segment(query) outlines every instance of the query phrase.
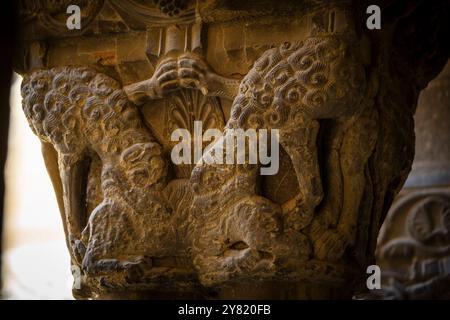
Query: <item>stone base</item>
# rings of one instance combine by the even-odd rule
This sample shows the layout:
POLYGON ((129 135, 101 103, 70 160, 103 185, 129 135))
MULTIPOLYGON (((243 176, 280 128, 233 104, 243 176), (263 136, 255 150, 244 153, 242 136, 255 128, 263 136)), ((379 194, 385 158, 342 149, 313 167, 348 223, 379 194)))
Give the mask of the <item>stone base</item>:
POLYGON ((131 291, 116 292, 100 295, 95 299, 104 300, 112 300, 127 299, 132 300, 136 299, 147 300, 158 300, 165 299, 178 300, 182 299, 195 300, 209 299, 218 300, 232 300, 236 299, 253 300, 279 300, 283 299, 294 300, 301 300, 342 299, 351 299, 353 295, 353 290, 337 286, 332 286, 328 284, 322 284, 307 282, 272 281, 268 282, 251 283, 245 282, 228 285, 218 290, 182 292, 176 291, 160 291, 154 290, 129 292, 131 291))

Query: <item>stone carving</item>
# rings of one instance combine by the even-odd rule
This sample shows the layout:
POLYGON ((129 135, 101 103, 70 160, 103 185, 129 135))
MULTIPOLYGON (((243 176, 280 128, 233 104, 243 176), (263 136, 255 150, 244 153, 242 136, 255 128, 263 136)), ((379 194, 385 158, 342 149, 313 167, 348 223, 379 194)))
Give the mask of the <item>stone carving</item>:
POLYGON ((71 254, 75 262, 88 274, 96 274, 100 272, 127 270, 141 263, 146 263, 145 258, 136 253, 146 253, 158 256, 172 249, 170 243, 174 237, 169 222, 171 217, 161 193, 166 181, 167 164, 161 153, 161 148, 144 126, 136 108, 131 104, 117 82, 109 77, 85 67, 65 67, 38 71, 24 78, 22 89, 24 111, 32 129, 42 141, 51 143, 57 152, 64 197, 64 208, 71 254), (86 190, 98 188, 96 195, 87 195, 92 199, 98 199, 92 212, 85 212, 86 190))
POLYGON ((450 195, 448 190, 436 189, 405 193, 396 201, 380 235, 378 251, 378 257, 383 265, 384 289, 387 297, 398 299, 437 298, 448 297, 448 287, 450 276, 450 195), (403 226, 402 230, 393 238, 394 229, 403 226))
MULTIPOLYGON (((177 248, 190 248, 194 265, 204 285, 217 285, 233 278, 271 276, 278 270, 300 262, 309 260, 314 252, 307 234, 300 232, 312 223, 315 208, 323 198, 318 164, 316 143, 319 126, 317 118, 347 118, 343 122, 354 122, 364 110, 362 93, 366 86, 362 66, 348 55, 347 42, 337 37, 326 36, 306 39, 304 43, 293 45, 286 43, 265 53, 241 83, 238 94, 234 101, 227 128, 281 128, 281 143, 294 165, 300 194, 281 206, 257 194, 257 166, 244 165, 228 166, 197 165, 190 178, 195 194, 191 199, 187 230, 181 231, 172 222, 174 216, 165 200, 164 188, 167 174, 167 163, 162 154, 162 148, 143 125, 135 107, 127 101, 125 91, 136 105, 147 99, 159 99, 182 87, 197 88, 202 92, 230 97, 225 92, 236 87, 235 82, 216 75, 197 56, 185 55, 162 60, 151 79, 128 86, 122 91, 116 80, 88 68, 68 67, 37 71, 23 80, 24 111, 36 134, 45 142, 51 143, 57 152, 64 195, 65 216, 73 258, 90 277, 125 270, 125 276, 151 268, 151 257, 176 256, 177 248), (83 188, 96 190, 97 194, 88 196, 98 202, 90 205, 92 212, 86 212, 78 205, 83 202, 83 188), (190 235, 182 244, 169 244, 176 238, 174 232, 184 232, 190 235), (292 135, 297 136, 293 144, 292 135)), ((318 259, 339 258, 351 239, 339 229, 331 231, 314 251, 318 259)), ((171 115, 169 124, 179 119, 178 127, 190 127, 183 118, 171 115)), ((210 126, 221 126, 222 119, 215 117, 210 126)), ((345 220, 345 227, 350 227, 357 222, 345 220)), ((199 111, 198 118, 202 119, 205 114, 199 111)))
POLYGON ((154 0, 154 2, 162 12, 170 16, 178 15, 182 10, 186 9, 188 0, 174 0, 168 1, 154 0))
MULTIPOLYGON (((224 125, 224 116, 221 108, 220 103, 216 97, 210 97, 204 96, 199 90, 181 90, 167 99, 167 103, 165 106, 165 115, 164 113, 166 127, 164 129, 164 141, 170 141, 172 132, 177 129, 186 129, 190 132, 195 132, 194 121, 201 121, 203 131, 212 128, 223 129, 224 125)), ((176 166, 177 173, 177 177, 189 178, 192 170, 195 164, 181 164, 176 166)), ((169 146, 170 151, 175 146, 175 142, 171 142, 169 146)), ((202 142, 202 148, 206 147, 205 142, 202 142)))
POLYGON ((104 2, 103 0, 94 1, 80 0, 71 1, 67 0, 63 1, 54 1, 48 0, 28 1, 24 0, 19 2, 19 11, 22 19, 28 22, 36 20, 38 25, 48 33, 54 35, 59 35, 62 31, 67 36, 74 36, 84 33, 97 16, 103 6, 104 2), (83 29, 72 31, 67 29, 66 24, 67 16, 64 16, 69 5, 77 5, 82 9, 81 13, 83 17, 83 29))
MULTIPOLYGON (((129 297, 131 292, 152 297, 167 293, 190 297, 242 298, 273 298, 350 297, 373 260, 378 231, 393 198, 405 180, 412 161, 414 132, 413 122, 414 102, 420 90, 441 65, 437 63, 425 72, 424 52, 418 58, 402 53, 390 33, 380 32, 378 38, 357 26, 360 21, 348 2, 303 1, 300 6, 289 1, 264 6, 245 2, 104 0, 99 11, 82 11, 96 22, 88 25, 82 33, 58 36, 44 28, 37 32, 35 16, 29 19, 30 40, 24 43, 24 58, 17 66, 25 75, 22 93, 25 113, 33 130, 43 142, 44 155, 60 204, 73 263, 82 269, 82 289, 73 291, 80 298, 129 297), (204 130, 214 128, 224 132, 218 142, 227 139, 231 129, 279 129, 280 171, 274 176, 260 176, 260 164, 175 164, 170 161, 170 135, 177 127, 191 131, 195 120, 202 120, 204 130), (420 65, 411 73, 409 66, 420 65), (396 56, 408 58, 400 63, 396 56)), ((399 20, 386 20, 386 30, 408 30, 409 11, 399 20)), ((213 156, 213 147, 203 157, 213 156)))
POLYGON ((125 90, 131 101, 138 105, 149 99, 159 99, 164 97, 170 92, 182 88, 198 89, 205 95, 216 96, 230 99, 234 98, 240 81, 229 79, 218 75, 211 70, 202 57, 194 53, 174 53, 162 58, 158 63, 156 70, 151 78, 138 83, 126 86, 125 90))
MULTIPOLYGON (((329 118, 341 118, 346 125, 355 121, 353 117, 358 118, 365 107, 362 94, 365 90, 365 78, 362 66, 356 59, 350 57, 347 49, 348 43, 338 37, 310 37, 302 43, 293 45, 286 43, 263 54, 241 83, 238 96, 234 100, 227 128, 250 129, 274 128, 280 130, 280 143, 289 156, 293 164, 300 192, 295 198, 280 206, 258 195, 255 186, 257 182, 256 166, 244 165, 238 166, 200 164, 194 169, 191 179, 196 193, 195 204, 199 211, 205 211, 206 226, 215 226, 210 234, 206 233, 204 243, 197 249, 206 261, 199 262, 221 277, 220 264, 230 269, 255 275, 267 265, 273 268, 272 264, 281 259, 308 260, 312 252, 308 237, 299 232, 310 225, 316 208, 323 196, 316 143, 319 126, 318 119, 329 118), (230 254, 228 248, 234 248, 235 254, 230 254), (236 248, 238 243, 241 251, 238 256, 236 248), (213 235, 217 240, 211 245, 213 235)), ((325 231, 315 244, 315 255, 320 259, 340 258, 344 250, 352 241, 351 229, 357 222, 357 216, 341 222, 336 229, 325 231)), ((364 163, 371 153, 354 155, 353 161, 364 163)), ((353 173, 354 184, 363 178, 364 171, 353 173)), ((215 150, 213 146, 209 152, 212 157, 215 150)))
MULTIPOLYGON (((131 101, 138 105, 150 100, 166 98, 167 102, 164 106, 165 112, 164 131, 161 135, 162 144, 166 146, 169 153, 175 143, 170 141, 171 133, 178 128, 188 129, 192 134, 194 130, 193 121, 202 121, 203 130, 211 128, 223 130, 225 119, 218 98, 230 99, 238 88, 239 82, 235 80, 222 77, 213 72, 200 55, 193 53, 173 53, 162 58, 158 63, 154 74, 150 79, 126 86, 124 89, 131 101)), ((177 165, 177 177, 189 178, 193 165, 177 165)))

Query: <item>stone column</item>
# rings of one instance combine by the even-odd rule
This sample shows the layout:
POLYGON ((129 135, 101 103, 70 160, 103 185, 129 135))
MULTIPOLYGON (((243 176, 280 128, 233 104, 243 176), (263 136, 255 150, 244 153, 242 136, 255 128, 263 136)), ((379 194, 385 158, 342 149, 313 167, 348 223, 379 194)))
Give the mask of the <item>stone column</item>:
MULTIPOLYGON (((15 68, 24 75, 22 90, 24 111, 32 129, 42 142, 44 158, 56 192, 73 267, 80 276, 73 291, 78 298, 126 297, 255 298, 349 298, 365 281, 367 265, 373 264, 377 235, 387 210, 409 173, 414 153, 413 117, 418 94, 443 66, 450 52, 440 46, 447 34, 437 21, 447 21, 448 1, 401 6, 401 1, 383 0, 383 30, 366 29, 366 6, 364 1, 245 1, 137 1, 131 0, 71 1, 42 1, 30 7, 23 2, 24 29, 15 68), (279 170, 273 175, 261 175, 265 163, 207 163, 230 135, 230 130, 279 130, 279 170), (193 135, 197 121, 201 121, 203 129, 217 129, 220 134, 212 149, 201 155, 201 162, 175 163, 170 154, 177 142, 170 139, 176 128, 193 135), (64 13, 68 4, 79 4, 83 18, 81 30, 67 30, 64 13), (417 21, 426 22, 417 30, 417 21)), ((236 149, 226 149, 225 156, 235 156, 236 149)), ((267 141, 260 135, 258 145, 267 141)))
POLYGON ((450 139, 450 63, 449 61, 443 71, 421 92, 415 117, 416 151, 411 173, 388 214, 380 233, 378 247, 378 262, 382 270, 384 288, 391 297, 401 299, 419 299, 423 298, 446 299, 450 298, 450 139))

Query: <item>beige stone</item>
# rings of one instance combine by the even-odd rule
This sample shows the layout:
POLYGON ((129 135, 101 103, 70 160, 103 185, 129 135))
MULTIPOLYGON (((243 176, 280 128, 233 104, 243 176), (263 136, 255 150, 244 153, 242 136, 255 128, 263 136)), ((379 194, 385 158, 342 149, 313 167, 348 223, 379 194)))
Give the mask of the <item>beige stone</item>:
MULTIPOLYGON (((16 61, 16 70, 24 74, 22 89, 24 111, 32 129, 43 142, 43 154, 56 191, 73 265, 82 269, 81 288, 73 288, 77 298, 139 298, 148 297, 229 298, 350 298, 365 282, 365 268, 373 263, 377 234, 392 201, 410 171, 414 150, 414 110, 419 92, 443 65, 449 53, 431 46, 418 53, 408 31, 423 11, 423 4, 405 10, 403 18, 388 15, 391 1, 383 1, 387 11, 382 30, 369 31, 365 26, 363 2, 357 1, 161 1, 109 0, 93 2, 77 1, 84 17, 81 31, 65 29, 64 3, 41 1, 37 7, 21 7, 22 15, 31 19, 24 25, 21 58, 16 61), (227 135, 226 129, 277 129, 280 133, 280 171, 274 176, 259 176, 259 165, 245 164, 228 165, 208 164, 174 165, 169 154, 175 143, 169 139, 174 129, 183 128, 192 133, 195 120, 203 121, 204 129, 217 128, 227 135)), ((429 26, 430 36, 447 40, 439 25, 429 26)), ((430 9, 441 18, 446 10, 434 4, 430 9)))

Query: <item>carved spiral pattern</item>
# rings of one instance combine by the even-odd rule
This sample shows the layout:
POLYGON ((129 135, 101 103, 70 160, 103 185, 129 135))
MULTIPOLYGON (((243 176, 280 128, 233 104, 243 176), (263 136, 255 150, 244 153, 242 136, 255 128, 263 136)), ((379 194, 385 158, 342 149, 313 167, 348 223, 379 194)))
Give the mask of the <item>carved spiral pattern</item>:
POLYGON ((233 104, 229 127, 262 128, 279 128, 289 121, 299 118, 319 119, 336 117, 351 112, 352 108, 359 105, 363 97, 365 82, 364 70, 357 60, 349 58, 348 43, 335 37, 309 38, 302 42, 296 44, 284 43, 279 47, 268 50, 256 61, 253 69, 249 72, 240 85, 239 94, 233 104))
MULTIPOLYGON (((128 100, 117 81, 105 75, 86 68, 66 67, 37 71, 30 76, 25 77, 22 85, 23 109, 32 129, 42 140, 52 143, 57 151, 64 155, 76 154, 86 149, 91 149, 104 157, 117 156, 125 166, 131 166, 137 160, 129 156, 133 151, 141 154, 142 159, 160 155, 159 147, 153 140, 143 125, 137 110, 128 100), (131 159, 126 165, 126 159, 131 159)), ((164 166, 161 162, 157 167, 159 173, 152 180, 153 184, 163 176, 164 166)), ((153 176, 147 167, 148 179, 153 176)))

